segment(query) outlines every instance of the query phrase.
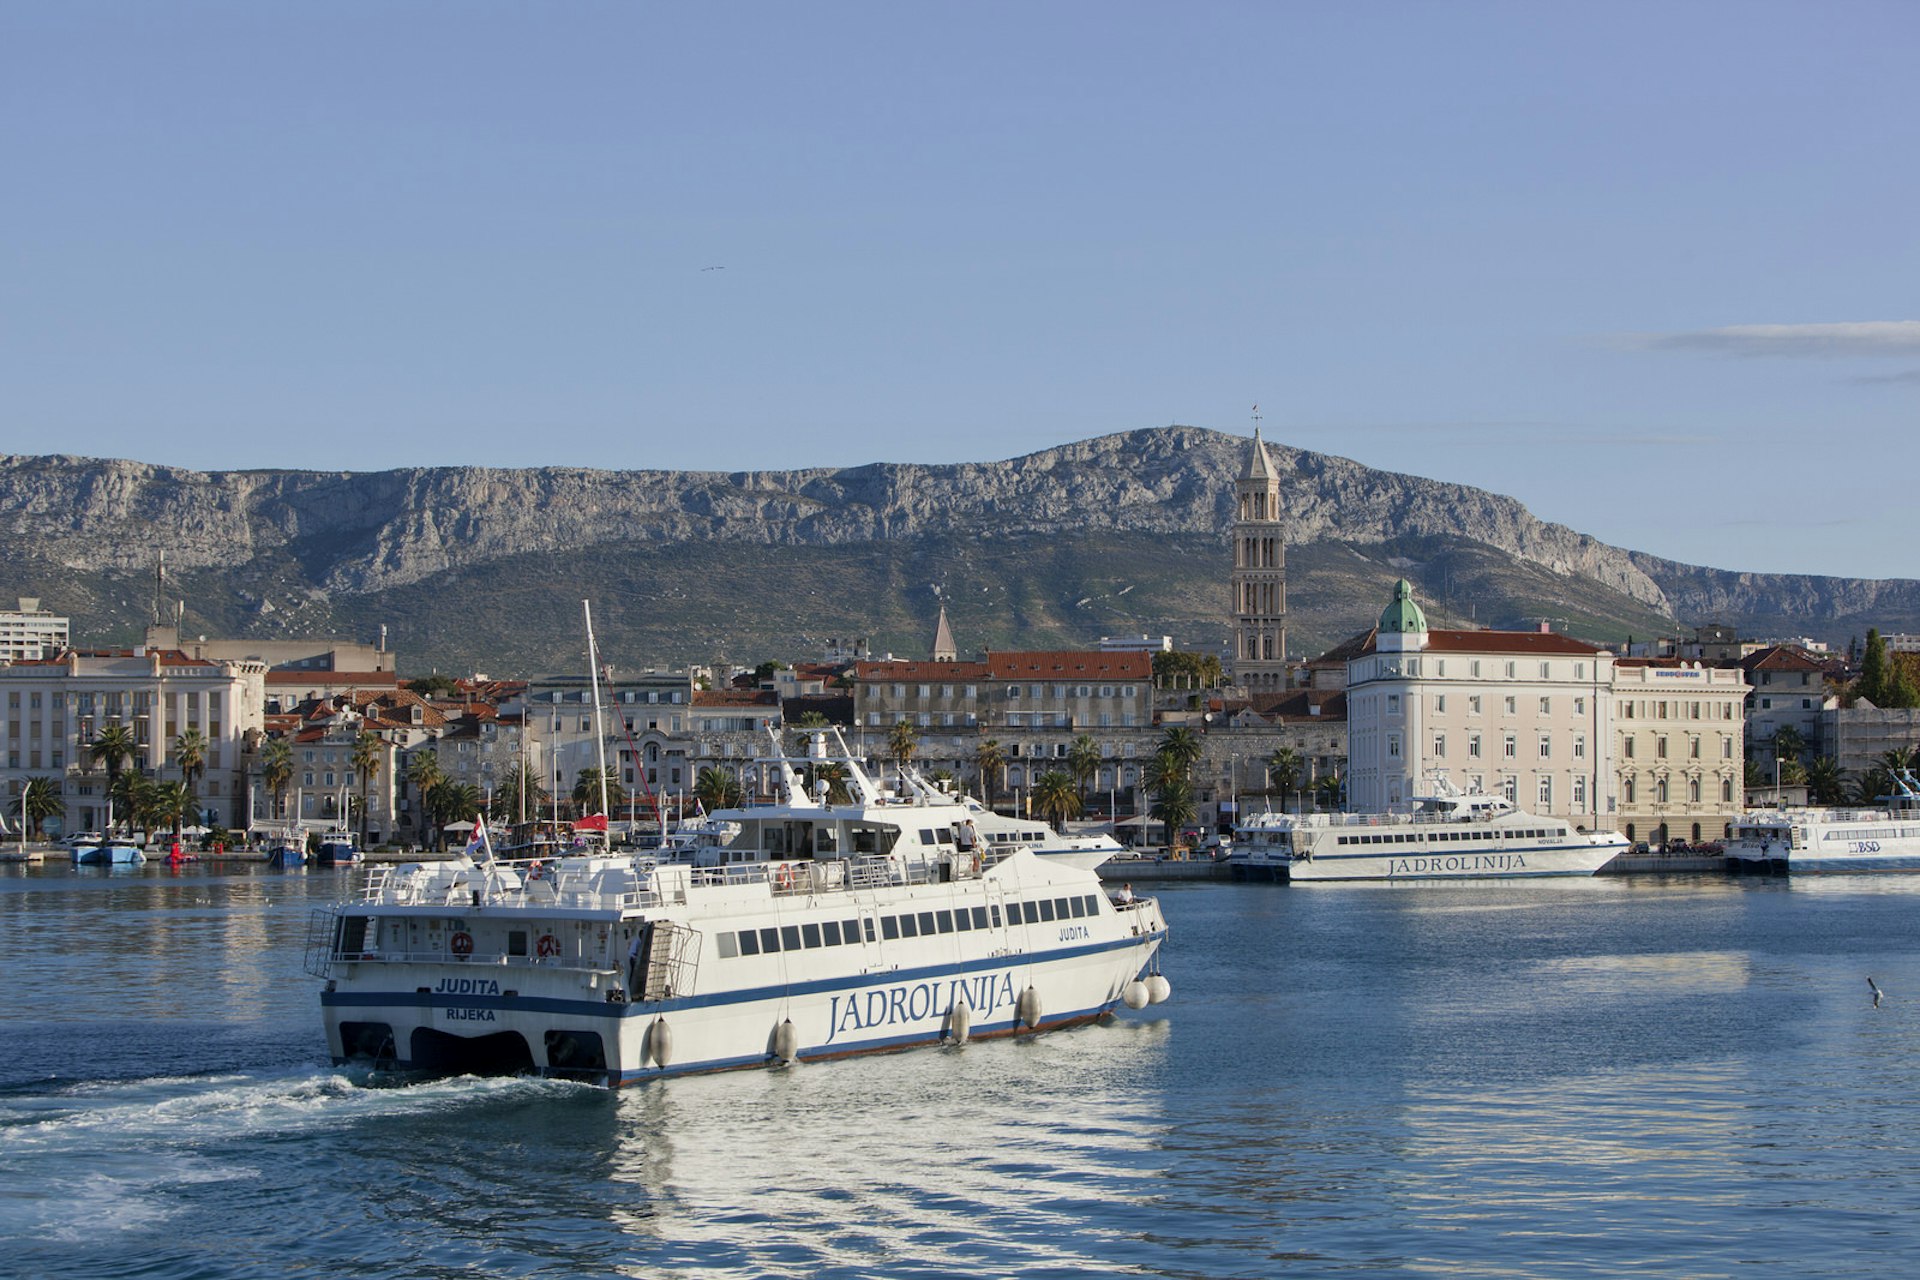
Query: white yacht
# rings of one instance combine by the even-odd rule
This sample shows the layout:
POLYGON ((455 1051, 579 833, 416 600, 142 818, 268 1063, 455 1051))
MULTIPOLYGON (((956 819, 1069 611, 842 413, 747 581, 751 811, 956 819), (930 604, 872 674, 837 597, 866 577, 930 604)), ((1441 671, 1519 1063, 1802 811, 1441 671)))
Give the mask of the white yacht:
POLYGON ((566 856, 540 864, 484 860, 370 869, 354 898, 313 918, 307 968, 326 981, 321 1001, 332 1058, 399 1070, 533 1072, 616 1086, 679 1073, 766 1065, 1069 1027, 1166 999, 1170 989, 1156 959, 1167 928, 1156 901, 1110 902, 1092 869, 1037 855, 1027 839, 966 847, 965 825, 981 816, 960 799, 923 785, 884 793, 843 746, 830 758, 823 734, 814 734, 806 757, 769 759, 784 783, 782 804, 716 812, 715 835, 670 861, 651 852, 566 856), (843 770, 853 798, 838 804, 809 793, 800 773, 830 762, 843 770))
POLYGON ((1728 868, 1737 871, 1770 871, 1797 874, 1920 871, 1920 788, 1911 772, 1903 771, 1893 776, 1893 791, 1875 808, 1794 808, 1749 811, 1734 823, 1727 849, 1728 868))
POLYGON ((1584 832, 1564 820, 1530 815, 1503 797, 1462 791, 1442 777, 1434 779, 1433 795, 1416 798, 1411 813, 1368 815, 1330 814, 1263 814, 1237 827, 1229 865, 1237 878, 1268 878, 1302 882, 1366 880, 1414 880, 1591 875, 1630 846, 1615 832, 1584 832))

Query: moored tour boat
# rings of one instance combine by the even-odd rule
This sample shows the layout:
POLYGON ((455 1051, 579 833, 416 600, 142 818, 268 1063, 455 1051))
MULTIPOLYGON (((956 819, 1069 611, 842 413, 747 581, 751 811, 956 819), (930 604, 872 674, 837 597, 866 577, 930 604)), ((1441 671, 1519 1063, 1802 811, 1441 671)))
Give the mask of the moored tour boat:
POLYGON ((487 860, 371 869, 357 897, 314 917, 308 969, 327 980, 321 999, 332 1058, 403 1070, 534 1072, 617 1086, 672 1074, 816 1059, 1074 1026, 1167 998, 1156 960, 1166 928, 1156 901, 1110 902, 1092 869, 1039 856, 1021 840, 996 859, 965 840, 970 811, 961 800, 926 786, 885 794, 846 751, 829 758, 822 733, 804 758, 770 758, 784 781, 782 804, 715 812, 715 829, 732 835, 679 852, 686 860, 596 851, 535 864, 487 860), (799 773, 827 762, 843 768, 853 799, 839 804, 810 797, 799 773))
POLYGON ((1413 812, 1401 814, 1263 814, 1237 827, 1229 865, 1236 878, 1286 879, 1292 882, 1465 879, 1592 875, 1630 845, 1617 833, 1581 831, 1563 820, 1528 814, 1503 797, 1461 791, 1443 777, 1434 779, 1433 794, 1415 799, 1413 812))
POLYGON ((1808 807, 1750 811, 1735 821, 1726 852, 1730 871, 1769 871, 1796 874, 1825 874, 1920 870, 1920 788, 1911 772, 1901 771, 1892 777, 1893 792, 1880 798, 1880 807, 1851 809, 1808 807))

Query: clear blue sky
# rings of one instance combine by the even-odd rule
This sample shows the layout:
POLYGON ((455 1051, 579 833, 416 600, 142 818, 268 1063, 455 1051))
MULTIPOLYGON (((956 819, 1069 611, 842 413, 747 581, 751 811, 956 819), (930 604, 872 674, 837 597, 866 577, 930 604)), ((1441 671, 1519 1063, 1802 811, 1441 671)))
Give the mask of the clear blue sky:
POLYGON ((14 3, 0 14, 0 451, 126 457, 208 470, 278 466, 360 470, 433 463, 727 469, 996 459, 1109 432, 1178 423, 1246 433, 1257 401, 1269 439, 1517 496, 1536 513, 1629 548, 1730 569, 1920 577, 1920 164, 1920 7, 1909 3, 729 4, 558 3, 14 3))

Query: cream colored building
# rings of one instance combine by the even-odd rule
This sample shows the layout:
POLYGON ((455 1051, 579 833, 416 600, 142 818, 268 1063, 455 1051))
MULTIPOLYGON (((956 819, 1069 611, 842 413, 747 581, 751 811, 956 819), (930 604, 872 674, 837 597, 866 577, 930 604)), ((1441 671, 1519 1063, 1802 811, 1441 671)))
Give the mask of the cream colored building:
POLYGON ((70 620, 43 609, 39 598, 19 597, 17 610, 0 612, 0 662, 37 661, 55 656, 70 644, 70 620))
POLYGON ((1407 581, 1401 580, 1372 637, 1347 664, 1349 807, 1354 812, 1406 811, 1439 774, 1459 788, 1504 795, 1524 809, 1591 829, 1617 828, 1617 800, 1608 755, 1611 744, 1613 655, 1604 648, 1551 632, 1430 630, 1407 581))
POLYGON ((220 825, 244 827, 247 820, 244 745, 263 725, 265 664, 257 661, 213 661, 190 658, 178 651, 138 648, 114 650, 69 650, 56 659, 0 667, 0 786, 15 797, 28 777, 51 777, 60 782, 66 809, 63 831, 102 829, 107 825, 106 768, 92 759, 89 746, 109 723, 125 724, 138 748, 129 764, 154 777, 170 780, 181 776, 172 754, 174 740, 187 729, 198 730, 207 743, 195 800, 220 825))
POLYGON ((1631 840, 1661 843, 1676 837, 1692 841, 1725 839, 1729 824, 1744 808, 1744 702, 1750 687, 1739 667, 1712 667, 1686 660, 1620 659, 1614 666, 1612 695, 1615 748, 1612 754, 1620 806, 1618 829, 1631 840))

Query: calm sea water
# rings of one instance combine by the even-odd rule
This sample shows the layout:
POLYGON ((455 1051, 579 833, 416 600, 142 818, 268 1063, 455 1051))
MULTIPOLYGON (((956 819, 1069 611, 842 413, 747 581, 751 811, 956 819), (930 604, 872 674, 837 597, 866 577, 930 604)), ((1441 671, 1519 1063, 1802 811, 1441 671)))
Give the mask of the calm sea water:
POLYGON ((317 1002, 301 953, 309 907, 337 896, 352 873, 209 866, 112 870, 0 868, 0 1274, 38 1277, 531 1276, 1276 1276, 1430 1274, 1545 1276, 1910 1275, 1920 1250, 1920 876, 1799 882, 1711 877, 1414 887, 1217 885, 1165 888, 1173 1000, 1106 1025, 1024 1041, 667 1082, 616 1094, 550 1082, 466 1079, 382 1089, 325 1065, 317 1002), (1867 975, 1889 993, 1874 1009, 1867 975))

